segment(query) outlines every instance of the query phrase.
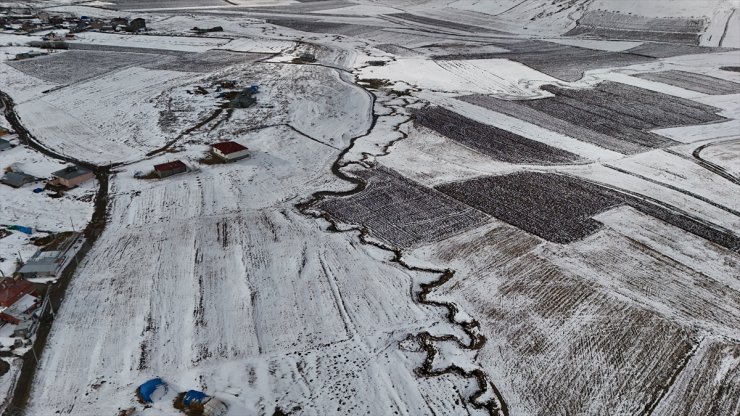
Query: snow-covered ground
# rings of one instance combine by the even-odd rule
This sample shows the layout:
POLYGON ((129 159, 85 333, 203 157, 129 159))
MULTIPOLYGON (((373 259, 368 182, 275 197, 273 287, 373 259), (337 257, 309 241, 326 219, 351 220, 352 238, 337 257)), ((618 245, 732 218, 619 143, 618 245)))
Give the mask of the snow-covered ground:
MULTIPOLYGON (((146 16, 153 33, 135 35, 84 33, 78 41, 125 60, 75 65, 80 78, 0 62, 1 90, 13 97, 21 123, 49 150, 97 165, 111 165, 105 230, 77 269, 58 311, 31 388, 27 414, 109 415, 134 406, 143 415, 178 415, 171 402, 177 392, 198 388, 229 404, 229 415, 290 413, 314 415, 345 414, 631 414, 692 408, 693 414, 735 414, 740 340, 740 206, 738 202, 738 94, 713 94, 643 78, 640 74, 679 71, 740 83, 738 51, 703 49, 691 44, 658 43, 650 26, 607 40, 595 36, 650 22, 692 30, 703 22, 695 38, 705 46, 733 46, 736 1, 611 1, 415 1, 235 2, 231 5, 155 2, 149 5, 131 0, 96 4, 146 16), (249 148, 250 157, 231 164, 210 164, 209 144, 233 140, 249 148), (171 386, 167 396, 146 408, 133 395, 140 383, 160 376, 171 386), (189 171, 162 179, 135 178, 159 163, 185 161, 189 171), (248 108, 228 108, 222 94, 257 85, 256 103, 248 108), (566 178, 572 188, 516 188, 528 176, 566 178), (476 217, 457 230, 449 217, 424 217, 448 204, 476 217), (588 231, 569 241, 557 241, 540 228, 549 224, 558 231, 581 226, 588 231), (388 229, 420 236, 407 247, 388 247, 388 229), (581 24, 617 15, 596 31, 564 35, 581 24), (529 106, 526 113, 485 107, 488 99, 529 106), (220 25, 225 31, 198 37, 189 30, 220 25), (534 163, 545 152, 567 156, 557 163, 534 163), (448 119, 422 116, 437 107, 448 119), (636 140, 639 150, 611 145, 636 140), (327 203, 304 206, 316 196, 327 203)), ((17 223, 55 232, 85 225, 92 215, 93 181, 58 199, 0 185, 0 213, 17 223)), ((63 165, 22 146, 0 153, 1 167, 15 165, 37 176, 63 165)), ((15 232, 1 240, 4 272, 31 249, 29 237, 15 232)), ((37 60, 39 66, 68 61, 72 50, 37 60)), ((95 16, 95 8, 69 4, 56 10, 81 10, 95 16)))

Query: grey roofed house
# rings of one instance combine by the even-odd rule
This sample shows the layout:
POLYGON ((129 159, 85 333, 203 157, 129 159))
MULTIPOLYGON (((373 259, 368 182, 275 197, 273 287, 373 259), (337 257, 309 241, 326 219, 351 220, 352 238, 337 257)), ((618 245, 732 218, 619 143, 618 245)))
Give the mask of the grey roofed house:
POLYGON ((55 172, 54 171, 52 175, 59 178, 69 180, 91 173, 91 171, 83 167, 79 166, 70 166, 55 172))
POLYGON ((12 148, 12 146, 10 142, 4 139, 0 138, 0 151, 3 151, 12 148))
POLYGON ((53 173, 54 179, 51 184, 57 185, 61 185, 71 189, 94 177, 94 174, 89 169, 79 166, 72 165, 53 173))
POLYGON ((22 172, 7 172, 0 180, 4 184, 17 188, 19 188, 27 184, 32 183, 37 179, 30 175, 28 175, 22 172))
POLYGON ((46 252, 40 252, 29 259, 26 264, 17 272, 22 275, 30 275, 51 276, 57 274, 63 260, 61 257, 63 253, 59 251, 48 251, 46 252))

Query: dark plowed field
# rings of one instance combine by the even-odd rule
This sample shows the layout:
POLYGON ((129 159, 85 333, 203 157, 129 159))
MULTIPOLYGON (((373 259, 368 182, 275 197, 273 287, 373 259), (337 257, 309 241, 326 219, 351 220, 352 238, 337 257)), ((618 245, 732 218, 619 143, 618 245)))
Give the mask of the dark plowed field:
POLYGON ((594 69, 623 66, 652 61, 655 58, 627 53, 602 51, 535 40, 529 40, 514 43, 508 42, 495 43, 496 45, 511 52, 493 53, 469 53, 440 55, 435 58, 439 60, 494 59, 500 58, 517 61, 546 74, 567 81, 575 81, 581 78, 585 71, 594 69))
POLYGON ((635 15, 596 10, 586 12, 582 18, 577 22, 577 26, 565 35, 572 36, 584 35, 607 39, 648 40, 652 41, 698 45, 700 34, 703 30, 706 23, 703 19, 663 18, 652 18, 635 15))
POLYGON ((591 218, 595 215, 616 206, 625 204, 672 225, 732 250, 740 250, 740 237, 726 230, 719 229, 689 216, 683 212, 665 207, 656 203, 612 190, 577 178, 559 175, 533 172, 525 172, 508 175, 479 178, 463 182, 446 184, 436 187, 441 192, 519 228, 553 242, 567 243, 584 238, 599 229, 601 224, 591 218))
POLYGON ((269 54, 249 53, 241 53, 218 50, 212 50, 203 53, 191 54, 171 57, 149 64, 144 65, 145 68, 187 72, 208 73, 232 65, 252 63, 270 56, 269 54))
POLYGON ((601 224, 590 217, 619 205, 621 201, 613 196, 601 192, 599 187, 570 177, 535 173, 521 173, 517 174, 482 178, 460 183, 454 183, 438 186, 437 190, 519 228, 553 242, 566 243, 581 239, 598 230, 601 224))
POLYGON ((372 235, 400 248, 408 247, 422 243, 436 241, 456 233, 472 228, 486 219, 485 215, 443 194, 415 183, 388 169, 381 167, 373 170, 363 171, 358 174, 367 181, 367 189, 350 197, 323 200, 318 207, 326 212, 340 222, 365 225, 372 231, 372 235))
POLYGON ((310 33, 323 33, 338 34, 350 36, 355 36, 374 31, 379 30, 379 27, 340 23, 324 22, 313 20, 305 19, 267 19, 268 23, 310 33))
POLYGON ((55 53, 51 55, 25 60, 7 62, 13 67, 32 76, 59 84, 69 84, 113 72, 116 70, 135 65, 140 65, 158 60, 158 56, 153 54, 125 53, 98 51, 71 50, 71 51, 55 53))
POLYGON ((642 55, 655 58, 666 58, 676 56, 694 54, 715 53, 728 51, 732 49, 726 48, 705 47, 692 45, 672 44, 647 42, 626 51, 633 54, 642 55))
POLYGON ((542 88, 552 93, 555 97, 531 100, 507 101, 481 95, 460 97, 465 101, 524 120, 550 130, 621 153, 632 154, 677 144, 668 138, 648 132, 653 129, 699 124, 724 120, 725 118, 716 114, 716 108, 680 98, 614 82, 605 82, 593 89, 583 90, 564 89, 549 85, 542 88))
POLYGON ((662 83, 678 87, 711 95, 722 95, 740 93, 740 84, 722 79, 705 75, 682 71, 674 70, 638 74, 634 76, 639 78, 662 83))
POLYGON ((396 13, 386 15, 408 21, 441 28, 474 33, 480 32, 484 32, 488 33, 492 32, 499 33, 505 33, 503 32, 495 31, 487 28, 476 26, 458 23, 450 21, 442 20, 420 16, 408 13, 396 13))
POLYGON ((579 156, 534 140, 528 139, 508 131, 504 130, 469 119, 459 114, 440 107, 430 107, 414 113, 417 123, 477 151, 503 162, 523 164, 566 164, 576 162, 580 160, 579 156))
POLYGON ((113 8, 120 10, 151 9, 179 8, 190 7, 217 6, 224 6, 229 4, 222 0, 149 0, 113 0, 114 5, 113 8))
MULTIPOLYGON (((166 49, 147 48, 137 47, 114 46, 110 45, 88 44, 69 42, 69 50, 103 51, 114 52, 125 52, 142 53, 158 55, 170 55, 179 56, 192 54, 192 52, 166 49)), ((152 57, 153 60, 161 59, 157 57, 152 57)))

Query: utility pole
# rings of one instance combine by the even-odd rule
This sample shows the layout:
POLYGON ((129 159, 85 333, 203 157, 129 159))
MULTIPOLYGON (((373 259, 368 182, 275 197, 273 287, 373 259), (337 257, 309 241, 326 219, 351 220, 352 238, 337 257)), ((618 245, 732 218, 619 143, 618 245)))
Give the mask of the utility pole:
POLYGON ((76 232, 73 221, 71 214, 70 216, 70 221, 73 232, 76 232))

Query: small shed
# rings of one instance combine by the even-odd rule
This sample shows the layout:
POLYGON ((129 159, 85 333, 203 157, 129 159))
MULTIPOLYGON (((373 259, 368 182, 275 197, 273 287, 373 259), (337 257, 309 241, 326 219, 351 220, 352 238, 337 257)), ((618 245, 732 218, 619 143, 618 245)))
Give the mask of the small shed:
POLYGON ((231 162, 245 158, 249 156, 248 152, 248 148, 238 143, 231 141, 227 141, 225 142, 217 143, 212 145, 212 152, 213 154, 227 162, 231 162))
POLYGON ((187 172, 187 165, 179 160, 175 160, 167 163, 159 164, 154 166, 154 170, 157 175, 160 179, 181 173, 187 172))
POLYGON ((112 27, 123 26, 128 26, 129 22, 127 18, 119 17, 111 19, 110 24, 112 27))
POLYGON ((70 189, 75 187, 93 178, 94 176, 93 172, 83 167, 73 165, 52 173, 54 179, 50 182, 54 185, 60 185, 70 189))
POLYGON ((15 188, 19 188, 27 184, 35 182, 36 178, 30 175, 28 175, 22 172, 6 172, 1 179, 0 177, 0 182, 7 185, 15 188))
POLYGON ((4 151, 12 148, 12 146, 10 142, 4 139, 0 138, 0 151, 4 151))
POLYGON ((145 19, 141 18, 135 18, 129 23, 128 30, 131 32, 138 32, 142 30, 146 30, 146 23, 145 19))

